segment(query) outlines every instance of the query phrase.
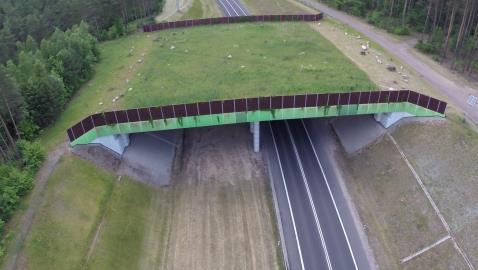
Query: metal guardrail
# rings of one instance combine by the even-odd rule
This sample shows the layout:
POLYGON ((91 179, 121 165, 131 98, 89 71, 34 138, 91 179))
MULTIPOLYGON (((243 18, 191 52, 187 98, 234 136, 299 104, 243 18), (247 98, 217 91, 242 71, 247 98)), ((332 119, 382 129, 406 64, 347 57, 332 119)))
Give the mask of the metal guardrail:
POLYGON ((72 142, 81 136, 94 128, 109 125, 176 118, 233 113, 256 111, 268 111, 278 109, 318 107, 324 107, 342 105, 379 104, 380 103, 400 103, 407 102, 440 114, 444 114, 447 106, 446 102, 409 90, 401 90, 399 91, 378 91, 320 94, 306 94, 282 96, 275 96, 219 100, 181 104, 113 111, 109 111, 88 116, 67 130, 67 132, 70 142, 72 142))
POLYGON ((323 16, 322 12, 317 14, 288 15, 256 15, 248 16, 226 17, 222 17, 199 19, 168 22, 154 24, 144 25, 142 30, 145 32, 149 32, 180 28, 185 28, 199 26, 221 24, 231 24, 236 23, 257 22, 255 23, 264 22, 315 22, 321 20, 323 16))

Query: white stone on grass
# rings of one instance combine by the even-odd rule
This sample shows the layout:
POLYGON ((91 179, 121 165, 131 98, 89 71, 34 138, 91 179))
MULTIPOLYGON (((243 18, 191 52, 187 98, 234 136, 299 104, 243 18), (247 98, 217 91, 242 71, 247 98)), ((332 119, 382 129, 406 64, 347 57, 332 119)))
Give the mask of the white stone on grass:
POLYGON ((230 54, 226 57, 230 59, 232 58, 232 55, 230 54))
POLYGON ((175 49, 175 46, 171 46, 170 49, 173 50, 175 49))
POLYGON ((129 90, 127 91, 132 91, 134 89, 131 87, 127 89, 129 90))

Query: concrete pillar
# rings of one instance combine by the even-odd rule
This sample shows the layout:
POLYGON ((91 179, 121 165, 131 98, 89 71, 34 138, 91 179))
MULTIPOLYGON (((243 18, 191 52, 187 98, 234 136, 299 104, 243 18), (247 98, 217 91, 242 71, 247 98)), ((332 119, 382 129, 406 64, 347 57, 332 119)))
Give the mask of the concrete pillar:
POLYGON ((253 134, 254 130, 253 129, 254 123, 252 122, 248 123, 250 124, 250 133, 253 134))
POLYGON ((130 142, 129 138, 129 134, 116 134, 118 135, 114 135, 99 137, 92 141, 91 143, 100 144, 116 153, 121 156, 122 156, 124 152, 126 147, 128 146, 130 142))
POLYGON ((253 127, 253 146, 254 152, 258 153, 260 150, 260 122, 253 122, 255 123, 251 123, 253 127))
POLYGON ((380 123, 383 127, 387 128, 391 126, 403 118, 408 117, 412 117, 413 115, 406 112, 393 112, 389 113, 380 113, 374 114, 374 117, 376 121, 380 123))

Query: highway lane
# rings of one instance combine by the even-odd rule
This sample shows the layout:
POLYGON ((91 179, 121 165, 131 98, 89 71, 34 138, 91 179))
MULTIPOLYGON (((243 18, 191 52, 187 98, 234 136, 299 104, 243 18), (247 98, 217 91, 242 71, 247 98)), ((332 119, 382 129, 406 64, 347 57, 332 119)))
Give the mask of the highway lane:
POLYGON ((280 210, 280 218, 282 219, 284 235, 289 235, 292 228, 295 235, 295 242, 290 236, 285 238, 289 269, 358 269, 352 249, 338 209, 335 204, 334 197, 329 187, 319 159, 315 152, 306 127, 300 119, 292 121, 279 121, 270 123, 273 144, 282 173, 282 181, 273 179, 280 210), (282 193, 288 194, 288 201, 280 200, 282 193), (302 263, 297 264, 298 252, 302 263), (288 210, 287 215, 283 215, 288 210), (287 218, 293 219, 288 221, 287 218))
POLYGON ((348 238, 348 236, 343 224, 339 209, 337 207, 334 196, 331 190, 320 160, 313 146, 310 135, 302 120, 294 120, 292 121, 286 121, 286 126, 288 130, 292 145, 296 149, 296 157, 304 168, 305 176, 308 180, 312 196, 319 216, 322 222, 322 228, 330 257, 331 263, 333 269, 358 269, 348 238))
MULTIPOLYGON (((271 122, 270 126, 273 142, 281 172, 281 179, 275 183, 276 192, 287 194, 287 203, 283 203, 279 206, 282 210, 289 211, 293 226, 295 241, 286 243, 288 252, 295 257, 299 256, 299 262, 296 261, 294 265, 289 265, 291 269, 330 269, 330 261, 326 252, 325 241, 316 212, 315 205, 311 199, 311 194, 306 185, 298 162, 292 149, 286 126, 281 122, 271 122)), ((282 229, 289 230, 292 228, 288 226, 282 229)))
POLYGON ((225 15, 230 16, 228 17, 243 16, 247 16, 249 13, 242 3, 239 2, 239 0, 217 0, 217 3, 225 15))

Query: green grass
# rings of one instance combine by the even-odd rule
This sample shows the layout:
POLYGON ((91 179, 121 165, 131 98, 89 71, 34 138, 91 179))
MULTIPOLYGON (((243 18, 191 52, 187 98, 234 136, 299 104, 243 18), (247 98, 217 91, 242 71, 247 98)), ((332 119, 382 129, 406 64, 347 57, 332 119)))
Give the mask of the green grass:
POLYGON ((202 18, 203 16, 203 11, 202 2, 199 0, 194 0, 192 5, 188 10, 186 14, 180 19, 182 20, 195 19, 202 18))
POLYGON ((124 101, 124 107, 149 106, 218 99, 312 92, 334 92, 375 89, 375 85, 371 83, 366 74, 360 70, 345 57, 329 42, 311 29, 308 25, 300 23, 291 23, 287 24, 248 24, 194 28, 185 30, 162 32, 157 38, 149 56, 139 70, 140 75, 132 81, 133 91, 126 94, 124 101))
POLYGON ((32 225, 32 229, 25 242, 23 253, 29 269, 131 269, 136 269, 143 251, 142 246, 150 211, 151 200, 155 190, 147 186, 124 177, 121 181, 117 182, 117 176, 96 167, 88 162, 73 156, 64 156, 60 162, 49 180, 46 190, 44 202, 32 225), (89 257, 89 253, 100 223, 101 225, 96 242, 89 257))
POLYGON ((49 180, 46 190, 44 202, 32 225, 32 229, 26 240, 23 252, 29 269, 46 269, 50 270, 59 269, 79 269, 89 244, 89 236, 94 229, 96 222, 101 211, 101 206, 111 190, 114 179, 113 175, 99 170, 89 163, 80 159, 71 157, 64 157, 60 162, 49 180))
POLYGON ((116 184, 103 221, 96 246, 89 262, 88 269, 136 269, 142 251, 141 247, 145 230, 147 216, 153 190, 143 184, 123 178, 120 182, 116 184))
POLYGON ((94 78, 80 90, 55 123, 43 133, 40 139, 48 151, 66 139, 66 129, 89 114, 102 111, 123 108, 151 106, 216 99, 314 92, 333 92, 376 89, 375 85, 369 80, 368 76, 337 50, 334 45, 304 23, 270 23, 266 24, 249 24, 221 25, 160 32, 149 34, 137 34, 101 44, 102 60, 97 64, 94 78), (112 102, 113 97, 123 96, 118 102, 112 102), (133 55, 128 56, 130 49, 134 46, 133 55), (144 55, 144 63, 137 63, 144 55), (131 86, 133 91, 126 91, 131 86))

